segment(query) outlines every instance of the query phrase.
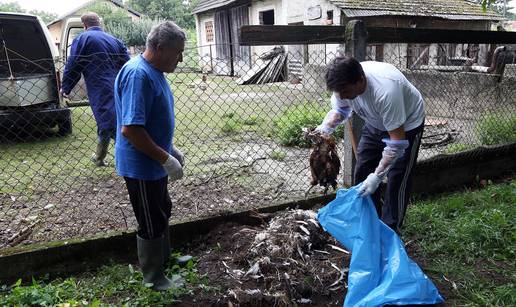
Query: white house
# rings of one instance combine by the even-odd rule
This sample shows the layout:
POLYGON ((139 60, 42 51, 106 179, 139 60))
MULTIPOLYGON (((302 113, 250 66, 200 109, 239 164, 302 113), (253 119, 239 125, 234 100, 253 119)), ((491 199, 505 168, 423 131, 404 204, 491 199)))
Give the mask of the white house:
MULTIPOLYGON (((465 0, 343 0, 339 1, 325 0, 201 0, 193 11, 195 16, 199 50, 204 68, 218 73, 239 74, 247 69, 258 55, 270 50, 273 46, 260 46, 246 47, 238 45, 238 28, 243 25, 345 25, 349 20, 362 19, 366 26, 387 27, 412 27, 436 29, 459 29, 482 30, 490 29, 492 23, 504 18, 493 11, 484 12, 481 6, 465 0)), ((448 65, 442 59, 457 59, 474 51, 484 53, 484 59, 488 51, 485 47, 446 45, 386 44, 368 47, 369 58, 391 62, 404 67, 412 68, 427 65, 448 65), (389 58, 395 54, 397 59, 389 58)), ((288 46, 289 58, 289 70, 295 70, 309 62, 322 65, 338 51, 338 45, 310 45, 308 41, 304 46, 288 46)))

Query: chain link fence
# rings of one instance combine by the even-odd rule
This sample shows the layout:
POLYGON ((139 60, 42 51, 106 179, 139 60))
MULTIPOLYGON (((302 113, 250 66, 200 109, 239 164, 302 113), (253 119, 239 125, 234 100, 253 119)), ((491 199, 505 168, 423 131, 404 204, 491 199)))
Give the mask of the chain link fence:
MULTIPOLYGON (((173 220, 191 219, 271 204, 302 196, 309 187, 309 144, 301 136, 301 127, 317 125, 329 109, 329 95, 324 86, 325 65, 341 50, 335 45, 282 46, 266 52, 248 49, 245 57, 224 59, 216 57, 217 46, 186 49, 184 60, 175 72, 167 76, 175 97, 176 120, 175 145, 186 153, 185 179, 169 185, 173 204, 173 220)), ((61 100, 58 90, 64 63, 45 59, 30 61, 21 59, 13 61, 2 61, 0 68, 0 250, 17 245, 84 237, 116 230, 134 229, 136 225, 123 180, 115 174, 112 143, 104 167, 97 167, 91 160, 97 141, 97 125, 91 108, 87 103, 87 90, 81 78, 66 102, 61 100)), ((427 124, 419 157, 421 161, 439 154, 451 154, 481 146, 515 142, 516 121, 515 70, 511 61, 503 60, 504 69, 501 74, 472 71, 484 69, 469 64, 478 61, 478 55, 462 54, 463 46, 386 44, 368 46, 368 59, 393 63, 422 92, 426 103, 427 124), (452 47, 454 53, 441 51, 452 47)), ((101 70, 112 63, 112 56, 106 55, 89 64, 101 70)), ((312 189, 312 193, 317 194, 323 190, 312 189)), ((342 135, 343 128, 335 133, 342 135)))

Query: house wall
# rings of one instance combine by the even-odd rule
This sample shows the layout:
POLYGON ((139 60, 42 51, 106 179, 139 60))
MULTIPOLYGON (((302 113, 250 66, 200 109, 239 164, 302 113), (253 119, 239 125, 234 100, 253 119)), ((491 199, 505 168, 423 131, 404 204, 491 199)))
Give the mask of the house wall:
MULTIPOLYGON (((288 23, 286 23, 285 12, 283 11, 284 7, 282 4, 283 0, 267 0, 263 1, 253 1, 249 9, 249 23, 252 25, 260 25, 259 14, 260 12, 270 10, 274 10, 274 23, 277 25, 284 25, 288 23)), ((255 62, 258 56, 271 50, 275 46, 273 45, 269 46, 252 46, 251 49, 252 61, 255 62)))
POLYGON ((61 35, 63 24, 63 20, 61 20, 49 26, 48 27, 49 31, 54 42, 59 49, 61 35))
MULTIPOLYGON (((56 46, 60 47, 59 46, 61 38, 61 32, 66 20, 71 17, 79 17, 85 12, 89 11, 88 6, 72 13, 65 17, 61 20, 47 27, 49 30, 56 46)), ((124 10, 127 16, 130 17, 133 22, 141 18, 137 16, 128 11, 123 9, 109 1, 103 1, 107 4, 111 6, 111 8, 119 10, 124 10)))
POLYGON ((214 34, 213 41, 208 43, 205 28, 206 23, 211 21, 213 24, 213 31, 217 31, 214 20, 214 14, 212 11, 211 13, 195 15, 196 19, 197 43, 198 51, 200 58, 200 65, 202 70, 207 72, 212 71, 212 66, 215 65, 214 60, 217 56, 216 47, 216 38, 214 34))

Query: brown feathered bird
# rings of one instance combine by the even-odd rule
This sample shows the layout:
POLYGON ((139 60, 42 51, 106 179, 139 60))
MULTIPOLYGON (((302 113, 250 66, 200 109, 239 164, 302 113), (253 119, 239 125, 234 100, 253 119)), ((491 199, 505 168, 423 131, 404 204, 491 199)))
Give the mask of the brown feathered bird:
POLYGON ((318 184, 325 187, 324 194, 326 194, 330 185, 335 190, 337 186, 337 179, 340 169, 341 164, 338 156, 335 139, 330 136, 325 136, 320 133, 313 131, 304 130, 304 136, 311 141, 313 145, 309 160, 312 179, 310 183, 311 187, 306 191, 305 195, 307 195, 312 188, 318 184))

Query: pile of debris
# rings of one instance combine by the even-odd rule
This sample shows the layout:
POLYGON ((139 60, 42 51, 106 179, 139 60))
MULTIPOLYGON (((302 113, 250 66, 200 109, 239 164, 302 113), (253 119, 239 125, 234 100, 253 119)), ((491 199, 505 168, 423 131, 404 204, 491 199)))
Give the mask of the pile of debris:
POLYGON ((286 80, 287 60, 287 55, 284 48, 282 46, 276 47, 272 50, 259 57, 250 70, 235 82, 240 85, 255 84, 262 84, 274 82, 281 82, 286 80))
POLYGON ((244 228, 233 236, 248 236, 250 245, 245 246, 242 253, 235 253, 231 263, 223 262, 226 274, 236 281, 237 287, 228 290, 228 306, 290 306, 304 304, 310 305, 316 304, 317 299, 337 294, 339 298, 344 297, 345 293, 348 268, 343 268, 344 264, 349 262, 349 252, 344 249, 331 237, 324 231, 317 221, 315 212, 308 210, 292 210, 281 213, 272 219, 264 230, 244 228))

